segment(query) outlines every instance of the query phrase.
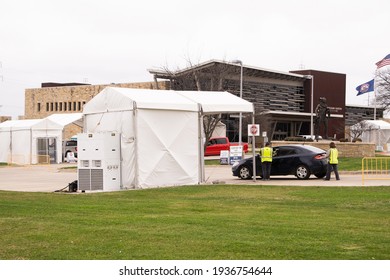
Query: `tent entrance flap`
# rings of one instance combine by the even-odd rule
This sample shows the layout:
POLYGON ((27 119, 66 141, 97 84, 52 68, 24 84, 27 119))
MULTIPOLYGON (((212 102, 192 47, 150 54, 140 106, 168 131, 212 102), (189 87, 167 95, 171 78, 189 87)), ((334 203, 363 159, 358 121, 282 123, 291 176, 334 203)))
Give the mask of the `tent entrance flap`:
POLYGON ((50 138, 37 138, 37 163, 54 163, 56 162, 57 154, 57 139, 53 137, 48 137, 50 138))

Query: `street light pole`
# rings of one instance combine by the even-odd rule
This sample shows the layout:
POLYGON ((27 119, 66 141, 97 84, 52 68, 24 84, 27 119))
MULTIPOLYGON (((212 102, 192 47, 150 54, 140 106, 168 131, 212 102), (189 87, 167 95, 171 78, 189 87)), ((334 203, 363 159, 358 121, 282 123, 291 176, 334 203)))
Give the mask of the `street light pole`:
MULTIPOLYGON (((233 60, 232 63, 237 64, 239 64, 241 68, 240 71, 240 98, 242 98, 243 90, 243 64, 241 60, 233 60)), ((242 112, 240 112, 239 115, 239 144, 241 147, 242 143, 242 112)))
POLYGON ((313 133, 313 115, 314 97, 314 76, 312 75, 306 75, 305 78, 307 78, 311 80, 311 90, 310 111, 310 135, 313 140, 314 131, 313 133))

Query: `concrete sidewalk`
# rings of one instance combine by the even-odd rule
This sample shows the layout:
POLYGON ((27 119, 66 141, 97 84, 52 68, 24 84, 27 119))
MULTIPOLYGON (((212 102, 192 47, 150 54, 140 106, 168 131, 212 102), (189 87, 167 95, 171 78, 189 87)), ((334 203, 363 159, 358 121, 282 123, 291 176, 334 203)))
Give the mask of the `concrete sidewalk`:
POLYGON ((66 170, 61 168, 72 166, 72 164, 54 164, 52 165, 33 165, 13 167, 14 166, 2 167, 0 169, 0 190, 2 190, 32 192, 53 192, 61 189, 67 186, 71 181, 77 180, 77 169, 66 170))
MULTIPOLYGON (((76 164, 55 164, 53 165, 33 165, 17 167, 0 167, 0 190, 34 192, 53 192, 67 187, 69 183, 77 179, 77 169, 63 169, 67 167, 75 166, 76 164)), ((253 180, 243 180, 232 176, 231 166, 227 165, 213 165, 209 166, 205 166, 206 184, 232 184, 265 185, 296 186, 323 186, 330 187, 343 186, 347 187, 378 186, 390 186, 390 176, 385 180, 381 179, 371 180, 365 180, 363 185, 362 175, 359 172, 347 173, 340 172, 341 181, 336 181, 333 173, 330 181, 325 181, 312 176, 307 180, 299 180, 292 176, 285 176, 273 177, 268 181, 263 181, 258 178, 255 183, 253 180)))

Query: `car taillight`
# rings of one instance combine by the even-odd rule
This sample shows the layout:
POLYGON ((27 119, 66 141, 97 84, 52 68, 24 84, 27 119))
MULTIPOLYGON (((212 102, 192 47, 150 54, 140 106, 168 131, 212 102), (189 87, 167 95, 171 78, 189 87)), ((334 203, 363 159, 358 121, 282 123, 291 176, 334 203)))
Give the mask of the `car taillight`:
POLYGON ((314 155, 314 159, 320 160, 325 158, 326 156, 326 154, 319 154, 315 156, 314 155))

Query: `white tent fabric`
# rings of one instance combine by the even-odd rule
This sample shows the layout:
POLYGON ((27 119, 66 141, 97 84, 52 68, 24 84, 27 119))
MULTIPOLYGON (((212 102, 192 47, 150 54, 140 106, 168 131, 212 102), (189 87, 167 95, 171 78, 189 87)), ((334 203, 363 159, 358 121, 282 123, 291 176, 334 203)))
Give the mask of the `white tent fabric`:
POLYGON ((253 112, 253 104, 247 101, 227 92, 211 92, 207 91, 203 92, 195 91, 176 91, 176 93, 186 97, 191 100, 201 105, 202 111, 204 114, 208 114, 234 112, 253 112))
POLYGON ((365 130, 362 135, 361 138, 363 142, 372 142, 376 144, 378 150, 386 149, 386 145, 388 150, 390 149, 390 123, 382 120, 365 120, 365 126, 364 124, 365 130))
POLYGON ((38 163, 38 146, 37 142, 39 138, 54 138, 56 141, 56 148, 57 152, 56 157, 56 162, 61 162, 61 158, 62 126, 48 119, 33 119, 31 120, 12 120, 0 123, 0 162, 14 163, 19 164, 34 164, 38 163))
POLYGON ((45 118, 64 126, 63 127, 69 124, 73 123, 77 125, 82 126, 82 120, 83 114, 81 113, 71 113, 67 114, 53 114, 45 118))
POLYGON ((220 122, 219 121, 215 128, 213 132, 212 137, 226 137, 226 125, 224 123, 220 122))
POLYGON ((183 185, 196 184, 202 182, 204 175, 202 153, 203 149, 201 133, 202 129, 201 112, 211 113, 216 112, 227 112, 226 108, 231 112, 236 112, 235 104, 245 112, 253 113, 253 105, 227 92, 186 92, 116 88, 108 87, 87 103, 84 107, 84 131, 93 133, 110 131, 121 133, 122 181, 122 188, 147 188, 161 186, 183 185))

